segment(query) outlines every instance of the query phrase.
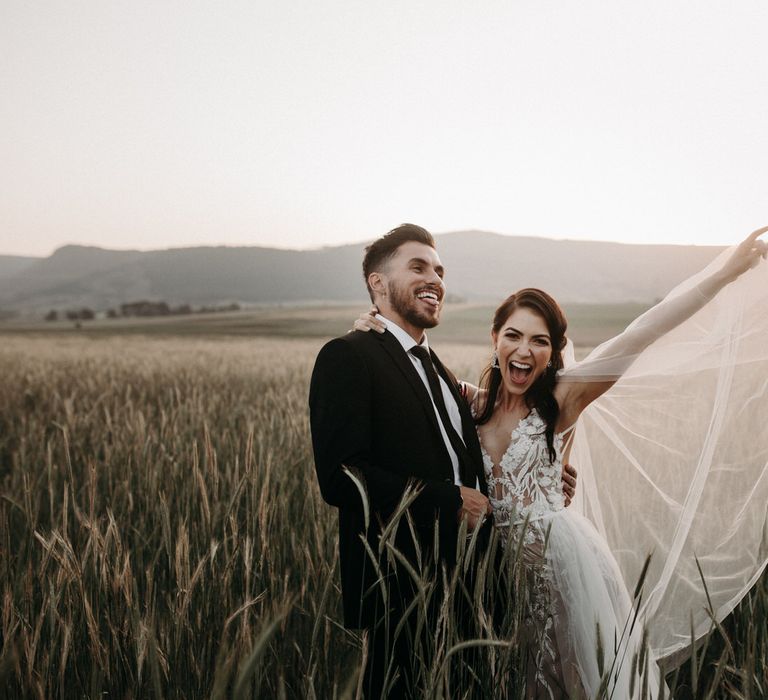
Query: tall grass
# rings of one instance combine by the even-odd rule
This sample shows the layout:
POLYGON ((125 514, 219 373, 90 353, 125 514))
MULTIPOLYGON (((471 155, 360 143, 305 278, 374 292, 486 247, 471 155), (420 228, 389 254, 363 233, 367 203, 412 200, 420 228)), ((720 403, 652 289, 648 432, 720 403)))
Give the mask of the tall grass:
MULTIPOLYGON (((306 405, 307 382, 319 341, 182 340, 140 337, 91 339, 5 336, 0 341, 0 478, 0 593, 2 597, 2 644, 0 686, 9 697, 351 697, 356 694, 366 639, 341 627, 335 512, 321 500, 314 477, 306 405)), ((457 677, 488 693, 503 686, 508 697, 522 696, 526 647, 517 632, 522 619, 519 605, 506 611, 502 635, 490 622, 481 574, 477 590, 464 592, 458 577, 447 588, 452 592, 438 612, 434 648, 419 670, 426 692, 438 697, 460 697, 457 677), (455 625, 451 608, 465 595, 475 602, 474 652, 455 625)), ((766 691, 768 590, 764 579, 722 629, 713 626, 712 641, 678 677, 676 691, 683 697, 695 679, 715 697, 758 697, 766 691)), ((483 350, 458 348, 444 358, 465 376, 477 367, 483 350)), ((438 590, 419 572, 413 572, 426 597, 438 590)), ((520 577, 511 576, 517 600, 525 599, 520 577)))

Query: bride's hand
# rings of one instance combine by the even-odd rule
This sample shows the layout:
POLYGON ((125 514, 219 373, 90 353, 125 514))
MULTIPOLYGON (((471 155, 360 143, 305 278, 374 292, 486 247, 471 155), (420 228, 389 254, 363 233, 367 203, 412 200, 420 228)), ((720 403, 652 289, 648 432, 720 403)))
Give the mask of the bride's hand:
POLYGON ((562 487, 565 501, 564 506, 568 507, 575 496, 577 480, 577 470, 570 464, 563 465, 562 482, 563 482, 562 487))
POLYGON ((371 330, 382 333, 386 330, 386 325, 382 322, 375 318, 375 316, 378 312, 378 308, 374 305, 370 310, 360 315, 355 321, 352 329, 367 332, 371 330))
POLYGON ((759 229, 753 232, 738 246, 722 268, 721 273, 729 282, 734 280, 748 270, 756 266, 761 258, 765 259, 768 255, 768 244, 764 241, 757 239, 763 234, 768 232, 768 226, 759 229))

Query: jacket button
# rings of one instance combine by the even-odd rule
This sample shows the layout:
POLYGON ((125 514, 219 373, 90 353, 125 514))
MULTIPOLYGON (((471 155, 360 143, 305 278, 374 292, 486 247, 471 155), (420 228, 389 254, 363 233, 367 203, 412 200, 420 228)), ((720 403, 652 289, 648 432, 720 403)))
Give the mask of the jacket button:
POLYGON ((447 483, 451 484, 453 483, 453 479, 449 478, 445 478, 444 480, 446 484, 447 483))

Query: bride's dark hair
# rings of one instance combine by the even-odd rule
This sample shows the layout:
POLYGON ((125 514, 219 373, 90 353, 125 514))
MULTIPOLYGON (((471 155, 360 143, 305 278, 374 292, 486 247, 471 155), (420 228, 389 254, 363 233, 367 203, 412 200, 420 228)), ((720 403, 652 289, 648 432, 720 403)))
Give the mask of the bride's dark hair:
MULTIPOLYGON (((535 288, 525 288, 509 296, 495 311, 492 328, 497 335, 505 322, 517 308, 526 308, 542 318, 547 326, 552 346, 551 364, 545 371, 531 386, 524 396, 528 409, 536 409, 546 425, 545 434, 550 460, 555 461, 554 433, 559 413, 559 407, 554 396, 557 371, 563 368, 562 351, 566 344, 567 321, 563 312, 558 303, 547 293, 535 288)), ((481 389, 485 391, 486 398, 481 410, 475 421, 479 425, 486 423, 490 418, 495 408, 502 379, 500 368, 495 368, 489 363, 483 371, 480 382, 481 389)))

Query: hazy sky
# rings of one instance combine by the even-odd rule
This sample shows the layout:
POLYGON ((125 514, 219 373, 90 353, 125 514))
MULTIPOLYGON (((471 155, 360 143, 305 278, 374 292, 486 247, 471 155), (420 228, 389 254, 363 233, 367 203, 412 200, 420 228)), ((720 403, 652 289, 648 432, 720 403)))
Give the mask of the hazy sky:
POLYGON ((477 227, 502 233, 611 240, 728 243, 768 221, 768 1, 585 0, 573 1, 406 0, 197 2, 191 0, 1 1, 0 21, 0 252, 45 255, 68 241, 128 249, 210 244, 310 247, 371 238, 406 220, 420 223, 435 232, 477 227))

